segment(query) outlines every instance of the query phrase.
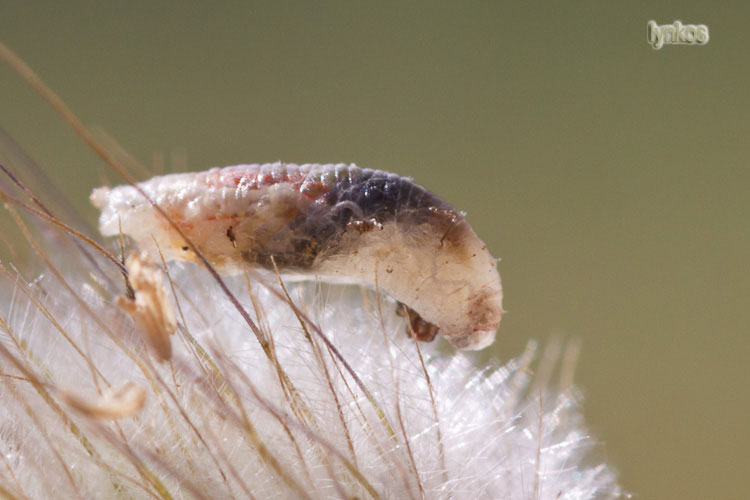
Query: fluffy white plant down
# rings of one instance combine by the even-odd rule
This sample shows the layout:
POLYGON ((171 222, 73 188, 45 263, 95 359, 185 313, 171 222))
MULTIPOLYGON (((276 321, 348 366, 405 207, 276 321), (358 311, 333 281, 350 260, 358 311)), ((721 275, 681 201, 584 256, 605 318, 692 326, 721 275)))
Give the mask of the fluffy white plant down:
MULTIPOLYGON (((85 273, 63 273, 66 285, 49 269, 31 285, 6 269, 0 331, 0 498, 216 498, 569 499, 616 498, 622 495, 611 470, 591 457, 597 446, 583 426, 577 393, 573 388, 554 389, 544 380, 538 385, 533 374, 550 370, 534 362, 534 345, 510 363, 477 368, 471 356, 447 350, 441 343, 419 344, 424 364, 393 303, 359 288, 309 283, 289 286, 290 296, 304 317, 298 317, 290 304, 251 277, 228 277, 226 284, 258 326, 266 348, 206 270, 192 265, 171 265, 164 283, 179 326, 171 339, 171 360, 161 363, 143 340, 143 332, 116 303, 117 293, 85 273), (130 396, 108 399, 106 393, 125 384, 130 396)), ((65 259, 81 259, 71 250, 65 259)), ((280 289, 270 276, 272 290, 280 289)))

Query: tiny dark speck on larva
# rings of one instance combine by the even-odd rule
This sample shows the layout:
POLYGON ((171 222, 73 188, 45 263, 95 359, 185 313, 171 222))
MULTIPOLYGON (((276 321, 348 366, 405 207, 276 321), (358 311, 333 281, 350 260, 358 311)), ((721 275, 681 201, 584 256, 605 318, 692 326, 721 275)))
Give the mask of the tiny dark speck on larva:
MULTIPOLYGON (((460 212, 434 194, 405 177, 383 171, 342 164, 327 165, 274 163, 213 168, 204 172, 173 174, 155 177, 138 185, 215 268, 224 273, 234 273, 248 267, 270 270, 275 266, 285 275, 343 283, 374 285, 405 306, 411 329, 422 340, 431 340, 438 332, 458 349, 480 349, 492 343, 502 315, 502 287, 495 260, 460 212)), ((91 194, 92 203, 101 210, 100 229, 105 236, 117 236, 121 232, 133 238, 141 250, 155 252, 154 239, 168 260, 196 260, 196 256, 178 230, 132 185, 111 188, 101 187, 91 194)))

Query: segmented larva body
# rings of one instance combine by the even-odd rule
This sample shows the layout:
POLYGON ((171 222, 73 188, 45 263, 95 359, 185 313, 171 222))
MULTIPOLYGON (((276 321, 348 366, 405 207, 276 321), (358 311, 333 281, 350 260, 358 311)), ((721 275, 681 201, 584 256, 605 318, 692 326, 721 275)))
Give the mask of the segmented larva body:
MULTIPOLYGON (((333 165, 276 163, 215 168, 202 172, 159 176, 138 185, 158 204, 200 251, 219 270, 228 274, 248 266, 273 270, 275 264, 283 274, 329 281, 375 285, 380 289, 408 307, 412 325, 434 327, 458 349, 480 349, 492 343, 502 315, 502 288, 495 260, 462 215, 451 206, 410 179, 386 172, 342 164, 333 165)), ((133 186, 94 189, 91 201, 101 210, 100 229, 105 236, 117 236, 120 231, 133 238, 140 249, 151 249, 155 238, 167 259, 196 260, 184 240, 133 186)))

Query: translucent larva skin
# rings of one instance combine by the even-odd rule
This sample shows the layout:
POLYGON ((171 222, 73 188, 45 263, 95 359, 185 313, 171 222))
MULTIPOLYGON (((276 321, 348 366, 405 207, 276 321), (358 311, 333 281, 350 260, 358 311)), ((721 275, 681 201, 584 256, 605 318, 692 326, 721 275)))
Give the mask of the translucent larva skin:
MULTIPOLYGON (((480 349, 492 343, 502 315, 502 288, 495 260, 460 213, 438 197, 406 178, 387 172, 349 165, 289 164, 278 163, 214 168, 204 172, 158 176, 139 185, 168 215, 216 268, 228 274, 248 266, 273 270, 273 261, 284 275, 374 286, 376 275, 378 288, 412 309, 426 321, 437 326, 441 334, 459 349, 480 349)), ((101 210, 100 229, 105 236, 116 236, 121 231, 134 239, 139 248, 152 251, 154 238, 168 259, 196 260, 182 238, 133 186, 95 189, 90 199, 101 210)))

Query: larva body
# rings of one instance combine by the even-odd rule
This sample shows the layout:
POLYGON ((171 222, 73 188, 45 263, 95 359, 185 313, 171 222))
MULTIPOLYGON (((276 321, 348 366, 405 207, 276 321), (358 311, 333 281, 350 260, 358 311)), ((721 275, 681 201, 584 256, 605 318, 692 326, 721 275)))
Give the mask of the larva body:
MULTIPOLYGON (((297 277, 318 278, 328 281, 374 285, 377 277, 378 288, 406 305, 433 326, 455 346, 462 349, 480 349, 492 343, 502 315, 502 290, 495 260, 461 214, 444 201, 407 178, 379 170, 363 169, 353 165, 279 164, 242 165, 201 172, 158 176, 139 185, 157 203, 213 265, 223 272, 234 272, 246 266, 273 269, 274 261, 280 272, 297 277)), ((133 186, 95 189, 91 201, 101 210, 100 229, 105 236, 116 236, 121 232, 132 237, 140 248, 149 249, 155 239, 168 259, 195 259, 184 240, 133 186)))

